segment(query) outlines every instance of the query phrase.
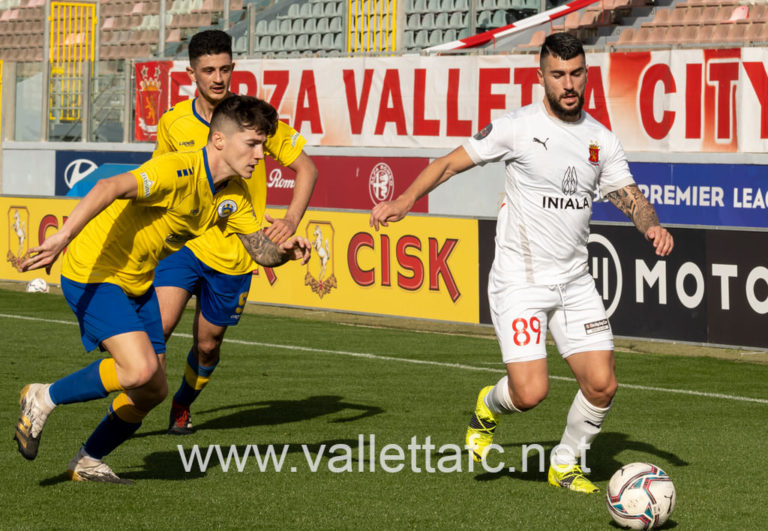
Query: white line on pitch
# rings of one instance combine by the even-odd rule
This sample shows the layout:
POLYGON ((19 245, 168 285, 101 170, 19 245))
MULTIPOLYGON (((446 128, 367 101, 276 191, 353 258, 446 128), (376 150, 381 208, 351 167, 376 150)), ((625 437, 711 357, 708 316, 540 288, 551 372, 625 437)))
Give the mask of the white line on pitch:
MULTIPOLYGON (((359 358, 415 364, 482 372, 505 373, 502 369, 451 363, 386 356, 365 353, 307 347, 295 345, 276 344, 225 338, 224 342, 251 346, 298 351, 319 353, 359 358)), ((716 393, 711 393, 680 389, 673 389, 624 383, 620 383, 620 387, 638 390, 690 395, 695 396, 764 404, 768 404, 768 399, 763 399, 716 393)), ((56 320, 5 314, 0 314, 0 318, 8 318, 28 320, 77 326, 77 322, 56 320)), ((564 381, 575 382, 575 378, 550 375, 550 379, 564 381)), ((177 333, 173 335, 180 337, 192 338, 192 334, 177 333)))

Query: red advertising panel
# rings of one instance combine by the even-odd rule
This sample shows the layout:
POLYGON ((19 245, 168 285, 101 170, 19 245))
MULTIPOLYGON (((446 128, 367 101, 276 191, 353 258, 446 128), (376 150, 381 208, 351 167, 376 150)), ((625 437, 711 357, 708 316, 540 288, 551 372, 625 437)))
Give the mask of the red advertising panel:
MULTIPOLYGON (((398 197, 429 163, 429 158, 417 157, 402 158, 386 157, 311 156, 318 170, 318 178, 310 203, 312 207, 368 210, 378 203, 398 197)), ((271 159, 267 157, 267 183, 268 189, 267 204, 286 207, 291 201, 295 180, 294 172, 279 165, 271 159)), ((428 212, 428 200, 426 196, 414 204, 411 212, 428 212)))
POLYGON ((157 125, 160 117, 168 109, 169 93, 169 72, 173 65, 173 61, 152 61, 154 62, 137 63, 135 67, 136 89, 136 105, 134 135, 135 141, 155 141, 157 134, 157 125))

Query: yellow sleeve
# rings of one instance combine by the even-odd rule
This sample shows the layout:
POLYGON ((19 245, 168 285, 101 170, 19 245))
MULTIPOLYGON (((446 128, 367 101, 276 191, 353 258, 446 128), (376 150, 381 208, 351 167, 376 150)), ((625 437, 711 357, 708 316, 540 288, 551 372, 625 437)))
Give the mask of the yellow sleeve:
POLYGON ((138 184, 138 191, 137 196, 133 201, 160 206, 169 207, 172 203, 173 196, 175 195, 177 183, 183 183, 187 180, 175 179, 176 171, 168 171, 169 161, 167 157, 160 157, 151 159, 135 169, 129 171, 136 177, 138 184))
POLYGON ((265 148, 268 154, 280 164, 284 166, 288 166, 294 162, 301 153, 306 143, 306 139, 300 133, 284 122, 278 121, 278 126, 275 134, 267 139, 265 143, 265 148))

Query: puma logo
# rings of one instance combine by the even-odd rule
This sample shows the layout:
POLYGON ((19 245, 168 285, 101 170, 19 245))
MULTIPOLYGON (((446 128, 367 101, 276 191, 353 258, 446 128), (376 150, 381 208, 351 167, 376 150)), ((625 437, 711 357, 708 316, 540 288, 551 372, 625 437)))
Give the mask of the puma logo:
POLYGON ((543 141, 535 137, 534 136, 533 141, 542 145, 545 149, 546 150, 548 150, 547 145, 546 145, 549 139, 550 138, 548 138, 543 141))

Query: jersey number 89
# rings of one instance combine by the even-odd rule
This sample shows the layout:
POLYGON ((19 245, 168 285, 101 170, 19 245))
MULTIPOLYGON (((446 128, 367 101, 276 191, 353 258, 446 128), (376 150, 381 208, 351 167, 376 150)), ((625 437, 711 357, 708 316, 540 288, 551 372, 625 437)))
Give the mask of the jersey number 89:
POLYGON ((539 344, 541 337, 541 324, 539 319, 535 316, 527 320, 524 318, 515 318, 512 323, 512 328, 514 332, 513 339, 516 346, 526 346, 532 341, 532 331, 535 335, 535 344, 539 344))

